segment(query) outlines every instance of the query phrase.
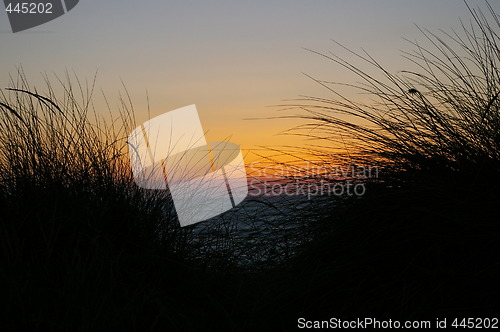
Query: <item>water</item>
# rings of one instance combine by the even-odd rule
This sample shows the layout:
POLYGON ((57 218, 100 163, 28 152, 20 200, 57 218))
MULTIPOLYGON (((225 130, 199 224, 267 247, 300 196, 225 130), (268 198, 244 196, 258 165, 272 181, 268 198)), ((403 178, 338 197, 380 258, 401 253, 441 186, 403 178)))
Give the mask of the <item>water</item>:
POLYGON ((214 260, 214 264, 229 263, 248 267, 271 266, 282 262, 296 255, 302 245, 312 240, 313 235, 311 229, 312 224, 334 208, 334 198, 326 196, 309 197, 305 195, 266 195, 254 196, 250 194, 240 205, 221 215, 200 223, 193 227, 193 241, 197 250, 196 255, 205 261, 214 260))

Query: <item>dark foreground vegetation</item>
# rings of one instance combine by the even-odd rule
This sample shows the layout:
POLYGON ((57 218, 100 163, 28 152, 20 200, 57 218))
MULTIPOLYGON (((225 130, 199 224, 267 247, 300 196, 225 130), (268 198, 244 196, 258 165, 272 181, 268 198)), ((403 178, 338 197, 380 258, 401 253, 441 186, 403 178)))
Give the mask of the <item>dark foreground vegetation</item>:
MULTIPOLYGON (((378 106, 358 104, 349 100, 308 98, 297 106, 305 112, 307 134, 348 148, 344 158, 349 162, 380 165, 381 176, 366 183, 368 190, 363 199, 347 199, 323 205, 322 217, 307 229, 313 238, 288 260, 266 267, 238 266, 229 243, 222 241, 201 256, 192 254, 202 246, 191 228, 179 229, 167 193, 142 191, 133 184, 126 158, 126 136, 135 125, 130 103, 121 103, 120 126, 95 114, 91 105, 92 86, 64 82, 60 99, 49 84, 43 94, 28 85, 22 72, 12 83, 13 89, 4 91, 0 103, 0 301, 2 330, 168 330, 205 330, 222 331, 291 330, 297 327, 297 319, 321 320, 371 317, 396 320, 483 317, 498 317, 500 292, 500 227, 498 210, 500 177, 500 122, 499 25, 494 11, 489 21, 481 13, 472 11, 472 27, 465 26, 462 35, 447 35, 449 45, 427 32, 432 50, 415 44, 416 53, 406 55, 422 67, 420 72, 401 77, 390 74, 366 55, 365 60, 381 70, 382 77, 377 79, 333 56, 328 58, 358 74, 367 83, 359 88, 379 98, 378 106), (352 121, 352 116, 363 119, 362 125, 352 121)), ((332 151, 322 151, 325 171, 332 151)), ((333 91, 326 82, 317 81, 333 91)), ((343 152, 335 149, 337 158, 343 152)))

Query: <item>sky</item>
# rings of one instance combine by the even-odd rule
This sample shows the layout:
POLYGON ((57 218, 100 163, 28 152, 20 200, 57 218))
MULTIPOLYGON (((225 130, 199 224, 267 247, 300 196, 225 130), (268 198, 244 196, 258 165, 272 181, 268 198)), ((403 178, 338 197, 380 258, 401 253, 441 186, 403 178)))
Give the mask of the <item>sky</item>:
MULTIPOLYGON (((277 106, 302 95, 327 96, 326 91, 308 77, 353 83, 357 78, 310 51, 342 53, 332 39, 354 50, 365 49, 393 72, 406 69, 400 51, 412 48, 402 37, 412 40, 423 38, 415 25, 434 31, 460 28, 459 18, 469 20, 468 7, 460 0, 356 0, 348 1, 332 0, 176 1, 154 1, 82 0, 74 9, 57 19, 24 32, 12 33, 6 13, 0 11, 0 88, 9 86, 9 75, 15 75, 17 66, 22 66, 31 84, 43 91, 43 74, 62 76, 68 71, 76 74, 79 80, 92 79, 97 71, 97 87, 105 93, 109 101, 116 104, 124 83, 133 101, 138 123, 171 110, 195 103, 208 141, 228 140, 241 146, 246 151, 255 151, 264 145, 275 148, 285 145, 300 146, 307 143, 299 138, 279 134, 302 121, 270 118, 291 115, 277 106)), ((484 1, 470 1, 468 5, 485 9, 484 1)), ((102 100, 96 100, 97 108, 107 112, 102 100)), ((254 161, 252 154, 246 156, 246 162, 254 161)), ((498 12, 500 2, 491 1, 498 12)))

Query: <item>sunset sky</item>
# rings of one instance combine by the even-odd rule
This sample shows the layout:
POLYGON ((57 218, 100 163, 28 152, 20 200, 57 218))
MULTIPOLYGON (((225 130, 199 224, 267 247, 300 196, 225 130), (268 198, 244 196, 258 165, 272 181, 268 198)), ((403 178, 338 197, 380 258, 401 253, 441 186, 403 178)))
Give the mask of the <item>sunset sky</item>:
MULTIPOLYGON (((401 38, 416 39, 422 38, 415 24, 431 30, 459 28, 459 18, 470 18, 463 1, 453 0, 310 1, 283 0, 277 1, 155 1, 81 0, 77 7, 58 19, 24 32, 12 34, 5 11, 0 12, 0 87, 8 87, 9 74, 15 75, 17 66, 22 65, 31 83, 43 91, 42 73, 64 75, 65 70, 76 73, 81 80, 91 79, 98 70, 97 87, 103 90, 111 102, 117 101, 122 80, 132 96, 138 123, 148 120, 146 96, 148 92, 152 117, 186 105, 196 104, 208 141, 219 141, 227 138, 247 150, 260 146, 303 145, 303 139, 278 134, 301 122, 290 120, 249 120, 292 114, 273 106, 303 95, 328 96, 323 89, 303 74, 317 78, 352 83, 357 79, 353 75, 305 49, 343 54, 331 40, 335 40, 355 50, 365 49, 393 72, 406 69, 399 50, 408 50, 410 45, 401 38)), ((485 8, 484 1, 471 1, 469 6, 485 8)), ((102 100, 96 97, 96 106, 103 107, 102 100)), ((497 10, 500 2, 491 1, 497 10)))

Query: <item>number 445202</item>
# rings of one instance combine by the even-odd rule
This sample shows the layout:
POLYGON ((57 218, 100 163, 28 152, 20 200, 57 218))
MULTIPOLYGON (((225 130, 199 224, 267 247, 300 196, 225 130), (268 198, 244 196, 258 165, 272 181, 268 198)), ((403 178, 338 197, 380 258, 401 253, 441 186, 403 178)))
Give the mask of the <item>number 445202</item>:
POLYGON ((35 14, 52 14, 52 3, 18 3, 13 6, 12 3, 9 3, 6 8, 6 12, 10 13, 35 14))
POLYGON ((455 328, 489 328, 498 329, 498 318, 465 318, 461 319, 455 318, 453 321, 452 326, 455 328))

